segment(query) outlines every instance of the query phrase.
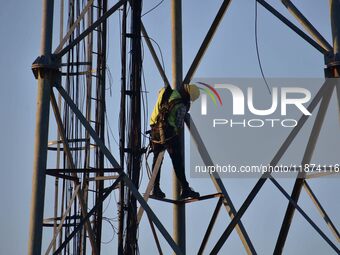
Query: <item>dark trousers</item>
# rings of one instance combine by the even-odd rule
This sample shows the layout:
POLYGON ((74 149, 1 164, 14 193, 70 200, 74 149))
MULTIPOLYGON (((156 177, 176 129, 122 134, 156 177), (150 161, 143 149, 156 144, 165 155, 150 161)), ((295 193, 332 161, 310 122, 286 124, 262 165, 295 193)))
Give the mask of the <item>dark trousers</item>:
MULTIPOLYGON (((152 147, 154 155, 152 166, 153 170, 157 159, 160 152, 166 149, 170 156, 174 169, 176 175, 181 184, 182 188, 187 188, 189 185, 186 179, 184 166, 184 162, 185 162, 182 156, 180 144, 180 138, 177 134, 165 144, 161 144, 152 142, 152 147)), ((156 177, 155 181, 154 186, 159 186, 160 182, 161 162, 160 168, 156 177)))

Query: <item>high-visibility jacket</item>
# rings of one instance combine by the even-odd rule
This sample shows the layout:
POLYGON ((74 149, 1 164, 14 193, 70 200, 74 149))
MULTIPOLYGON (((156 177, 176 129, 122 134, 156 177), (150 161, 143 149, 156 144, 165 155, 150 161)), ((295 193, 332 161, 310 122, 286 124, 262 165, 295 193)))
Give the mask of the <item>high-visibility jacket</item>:
MULTIPOLYGON (((157 118, 159 114, 160 105, 166 88, 162 88, 159 92, 157 101, 154 107, 150 120, 150 125, 156 125, 157 123, 157 118)), ((176 111, 177 111, 179 107, 183 107, 183 104, 179 103, 174 105, 169 114, 167 120, 167 124, 171 126, 177 134, 178 131, 178 127, 176 125, 176 111)), ((171 94, 168 101, 169 103, 175 100, 181 99, 181 97, 180 93, 176 90, 172 90, 171 94)))

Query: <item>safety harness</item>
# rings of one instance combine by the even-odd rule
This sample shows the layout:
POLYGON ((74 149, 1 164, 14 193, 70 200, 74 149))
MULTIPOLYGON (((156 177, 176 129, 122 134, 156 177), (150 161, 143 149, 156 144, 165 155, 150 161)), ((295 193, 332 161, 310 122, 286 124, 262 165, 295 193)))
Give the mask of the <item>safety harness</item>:
POLYGON ((169 102, 170 97, 173 91, 171 87, 167 85, 163 94, 159 107, 159 112, 156 121, 155 127, 152 127, 157 130, 159 135, 159 139, 155 139, 155 137, 151 138, 154 143, 164 144, 175 136, 177 135, 169 124, 168 121, 169 116, 171 112, 175 106, 181 103, 183 103, 183 99, 181 98, 176 99, 172 100, 169 102))

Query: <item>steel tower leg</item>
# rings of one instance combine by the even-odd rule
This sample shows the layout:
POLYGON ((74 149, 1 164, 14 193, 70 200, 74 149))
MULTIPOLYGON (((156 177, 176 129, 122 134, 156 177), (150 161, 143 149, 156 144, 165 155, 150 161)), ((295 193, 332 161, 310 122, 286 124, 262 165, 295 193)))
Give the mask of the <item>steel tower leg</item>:
POLYGON ((340 0, 330 0, 330 7, 331 25, 332 29, 333 45, 334 59, 339 65, 340 57, 340 10, 340 0))
MULTIPOLYGON (((100 54, 98 54, 97 63, 97 74, 99 77, 96 84, 97 88, 97 98, 99 98, 96 105, 96 117, 98 122, 96 124, 96 130, 103 142, 105 139, 105 105, 106 73, 106 58, 107 20, 104 20, 99 28, 99 33, 97 43, 97 49, 100 54)), ((100 204, 95 214, 95 225, 94 225, 96 237, 96 241, 98 254, 100 254, 101 247, 101 243, 103 211, 103 204, 100 204)), ((100 176, 104 175, 103 169, 105 168, 104 163, 104 155, 101 149, 97 148, 96 155, 97 153, 97 160, 96 164, 97 168, 102 169, 95 175, 100 176)), ((104 180, 99 180, 96 184, 96 201, 102 201, 104 186, 104 180)), ((107 0, 98 1, 98 5, 100 8, 98 11, 98 16, 102 16, 107 10, 107 0)))
MULTIPOLYGON (((172 24, 171 28, 172 32, 172 85, 174 89, 181 90, 182 88, 183 73, 182 54, 182 0, 171 0, 171 20, 172 24)), ((178 245, 184 254, 186 253, 186 237, 185 214, 185 204, 174 204, 173 213, 173 236, 174 240, 178 245)), ((175 200, 178 200, 180 196, 181 185, 174 172, 173 175, 173 196, 175 200)), ((183 159, 184 157, 184 149, 184 132, 182 132, 181 138, 181 144, 180 148, 177 148, 182 150, 183 159)))
MULTIPOLYGON (((47 161, 48 127, 49 128, 50 95, 50 89, 52 74, 47 67, 39 66, 35 74, 38 80, 37 110, 36 115, 35 143, 33 168, 32 189, 32 198, 31 203, 29 239, 28 250, 28 254, 31 255, 41 254, 42 235, 43 223, 45 188, 45 173, 47 161)), ((41 60, 43 59, 48 60, 51 55, 52 39, 53 21, 53 16, 54 0, 44 0, 43 2, 41 46, 41 60)))
MULTIPOLYGON (((139 188, 139 184, 141 164, 141 85, 141 64, 142 66, 141 57, 141 11, 142 5, 141 0, 131 0, 131 33, 133 35, 131 41, 132 50, 131 59, 130 92, 131 97, 130 98, 131 116, 129 130, 130 131, 128 144, 129 148, 129 155, 127 164, 127 168, 129 177, 137 189, 139 188)), ((128 203, 127 226, 127 231, 124 254, 132 255, 137 253, 138 248, 137 231, 137 200, 130 188, 129 192, 128 203)))
MULTIPOLYGON (((119 126, 120 132, 119 130, 120 138, 119 142, 120 156, 120 164, 124 172, 125 159, 124 161, 125 155, 125 142, 126 112, 126 53, 126 32, 127 26, 126 22, 127 16, 127 4, 125 3, 123 7, 122 22, 121 28, 122 30, 121 41, 122 39, 121 52, 121 96, 120 112, 119 121, 119 126)), ((125 199, 124 201, 125 193, 125 189, 124 184, 122 181, 120 184, 119 214, 118 237, 118 254, 123 254, 124 240, 124 229, 125 199)))
MULTIPOLYGON (((330 65, 334 68, 333 69, 331 76, 333 78, 339 78, 340 76, 340 13, 340 0, 330 0, 330 6, 331 26, 332 30, 333 46, 333 61, 330 65)), ((339 86, 339 80, 336 81, 336 86, 339 91, 340 84, 339 86)))

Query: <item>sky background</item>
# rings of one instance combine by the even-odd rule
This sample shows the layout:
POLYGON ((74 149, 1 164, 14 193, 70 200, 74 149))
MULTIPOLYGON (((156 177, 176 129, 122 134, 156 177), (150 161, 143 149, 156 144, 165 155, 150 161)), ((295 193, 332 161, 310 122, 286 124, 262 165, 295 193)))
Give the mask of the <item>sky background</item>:
MULTIPOLYGON (((41 16, 41 1, 17 1, 3 1, 0 11, 0 31, 2 35, 0 46, 2 53, 0 60, 0 73, 4 89, 0 96, 1 137, 2 145, 0 150, 2 171, 2 179, 0 187, 0 236, 0 254, 26 254, 27 250, 34 140, 37 83, 31 71, 31 64, 39 54, 40 48, 41 16)), ((234 0, 194 77, 260 77, 255 48, 254 29, 254 0, 234 0)), ((258 28, 260 54, 265 75, 269 77, 323 77, 324 57, 307 43, 260 6, 259 7, 258 28)), ((242 219, 256 249, 259 254, 271 254, 281 225, 287 202, 272 184, 266 183, 242 219)), ((222 1, 183 0, 183 68, 186 73, 222 1)), ((284 254, 336 254, 300 215, 296 212, 285 249, 284 254)), ((150 36, 158 42, 161 47, 168 77, 171 77, 170 1, 166 0, 156 10, 142 18, 150 36)), ((187 205, 187 254, 195 254, 217 201, 214 200, 187 205)), ((119 17, 116 13, 109 19, 109 65, 113 78, 113 94, 107 103, 109 121, 116 128, 119 102, 119 44, 117 39, 119 35, 118 22, 119 17)), ((340 227, 340 216, 339 179, 327 179, 310 180, 311 186, 338 228, 340 227)), ((328 1, 312 0, 293 1, 330 43, 331 37, 328 1)), ((145 51, 144 66, 149 102, 149 112, 156 100, 157 91, 163 86, 162 81, 146 48, 145 51)), ((235 207, 239 208, 255 183, 255 179, 225 180, 224 182, 235 207)), ((151 236, 149 227, 144 218, 140 230, 140 246, 141 254, 155 254, 156 248, 151 236)), ((306 193, 302 192, 301 205, 326 234, 334 240, 306 193)), ((150 200, 150 204, 170 232, 172 224, 172 209, 170 205, 150 200)), ((234 231, 222 249, 220 254, 246 254, 237 235, 234 231)), ((217 222, 216 229, 208 246, 209 250, 230 221, 223 207, 217 222)), ((207 179, 189 179, 191 185, 202 194, 215 193, 212 182, 207 179)), ((171 165, 167 159, 163 168, 161 183, 167 195, 171 195, 171 165)), ((104 254, 116 254, 116 236, 113 242, 103 246, 104 254)), ((267 0, 290 19, 294 20, 278 0, 267 0)), ((294 180, 279 180, 290 194, 294 180)), ((160 1, 144 0, 144 10, 148 10, 160 1)), ((53 49, 57 46, 59 27, 54 25, 55 38, 53 49)), ((104 226, 104 238, 110 239, 110 229, 104 226)), ((171 254, 170 248, 162 241, 165 254, 171 254)), ((143 175, 142 190, 147 182, 146 174, 143 175)), ((51 133, 50 140, 55 139, 55 133, 51 133)), ((59 24, 58 18, 55 14, 55 24, 59 24)), ((117 208, 111 204, 112 213, 117 208)), ((55 0, 55 5, 59 7, 59 1, 55 0)), ((112 153, 117 156, 117 148, 112 153)), ((113 1, 108 2, 112 7, 113 1)), ((119 138, 116 131, 115 138, 119 138)))

